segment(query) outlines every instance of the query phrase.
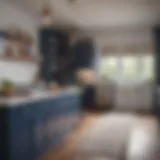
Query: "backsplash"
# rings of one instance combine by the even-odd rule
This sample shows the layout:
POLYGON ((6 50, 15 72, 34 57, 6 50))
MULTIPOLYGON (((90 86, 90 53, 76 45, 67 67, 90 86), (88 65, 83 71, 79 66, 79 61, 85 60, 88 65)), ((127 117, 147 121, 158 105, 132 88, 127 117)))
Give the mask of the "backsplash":
POLYGON ((31 84, 36 73, 38 69, 38 66, 36 64, 28 62, 22 62, 16 61, 18 62, 13 61, 13 62, 9 60, 0 60, 0 82, 4 79, 10 80, 16 84, 21 85, 27 85, 31 84))

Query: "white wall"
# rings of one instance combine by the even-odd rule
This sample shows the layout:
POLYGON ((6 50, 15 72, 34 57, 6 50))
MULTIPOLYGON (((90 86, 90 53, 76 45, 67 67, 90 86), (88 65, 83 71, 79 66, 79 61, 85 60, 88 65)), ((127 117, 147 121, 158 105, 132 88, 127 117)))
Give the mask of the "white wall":
POLYGON ((0 82, 5 79, 10 80, 15 84, 18 85, 30 85, 33 81, 38 70, 38 68, 37 64, 32 63, 28 62, 11 61, 7 60, 8 61, 4 60, 0 60, 0 82))
POLYGON ((128 110, 133 111, 131 110, 144 111, 150 111, 152 109, 153 103, 153 84, 145 82, 141 84, 132 85, 134 84, 128 85, 121 85, 117 86, 116 92, 115 95, 115 101, 114 99, 116 109, 121 110, 128 110))
POLYGON ((5 29, 13 25, 19 26, 23 29, 24 29, 30 32, 34 35, 36 35, 37 26, 38 22, 38 19, 31 14, 29 10, 28 11, 22 7, 18 5, 18 6, 7 1, 0 1, 0 30, 3 29, 5 29))
POLYGON ((150 47, 151 47, 150 50, 152 50, 153 40, 152 28, 139 27, 131 28, 124 28, 126 27, 121 28, 117 27, 118 28, 111 29, 104 31, 98 32, 94 35, 94 39, 98 50, 100 53, 100 55, 103 48, 104 47, 108 47, 111 49, 112 47, 114 51, 117 51, 117 55, 121 50, 121 48, 126 47, 130 45, 134 45, 141 46, 148 49, 150 47), (147 46, 145 46, 143 45, 147 44, 147 46))

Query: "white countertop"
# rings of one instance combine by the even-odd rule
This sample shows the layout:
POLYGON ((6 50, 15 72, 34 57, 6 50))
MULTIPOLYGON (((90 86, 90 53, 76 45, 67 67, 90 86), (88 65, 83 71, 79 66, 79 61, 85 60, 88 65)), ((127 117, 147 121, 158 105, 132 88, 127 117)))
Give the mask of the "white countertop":
POLYGON ((4 98, 0 98, 0 107, 17 107, 17 105, 19 105, 23 103, 29 103, 35 101, 43 100, 48 99, 53 97, 53 98, 57 97, 62 96, 69 93, 80 92, 80 89, 77 87, 74 87, 70 88, 64 89, 58 92, 53 92, 45 91, 33 90, 29 96, 23 97, 18 97, 14 96, 16 97, 4 98))

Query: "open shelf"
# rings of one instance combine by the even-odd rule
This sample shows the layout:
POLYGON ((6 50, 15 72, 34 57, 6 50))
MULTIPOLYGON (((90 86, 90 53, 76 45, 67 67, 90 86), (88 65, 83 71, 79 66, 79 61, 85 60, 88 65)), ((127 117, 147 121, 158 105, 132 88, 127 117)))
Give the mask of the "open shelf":
POLYGON ((0 60, 12 61, 19 62, 35 63, 39 63, 40 62, 40 58, 32 57, 21 57, 7 56, 1 55, 0 58, 0 60))

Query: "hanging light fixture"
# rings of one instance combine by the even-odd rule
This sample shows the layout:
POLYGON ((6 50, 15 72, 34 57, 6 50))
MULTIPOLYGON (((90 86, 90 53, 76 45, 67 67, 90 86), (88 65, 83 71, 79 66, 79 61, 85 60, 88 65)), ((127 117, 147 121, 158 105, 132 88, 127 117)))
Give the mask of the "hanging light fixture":
POLYGON ((47 0, 44 4, 41 15, 42 17, 42 22, 41 22, 43 26, 47 26, 47 27, 51 26, 53 21, 52 16, 52 10, 51 5, 49 0, 47 0))
POLYGON ((69 3, 73 3, 77 1, 78 0, 68 0, 69 3))

